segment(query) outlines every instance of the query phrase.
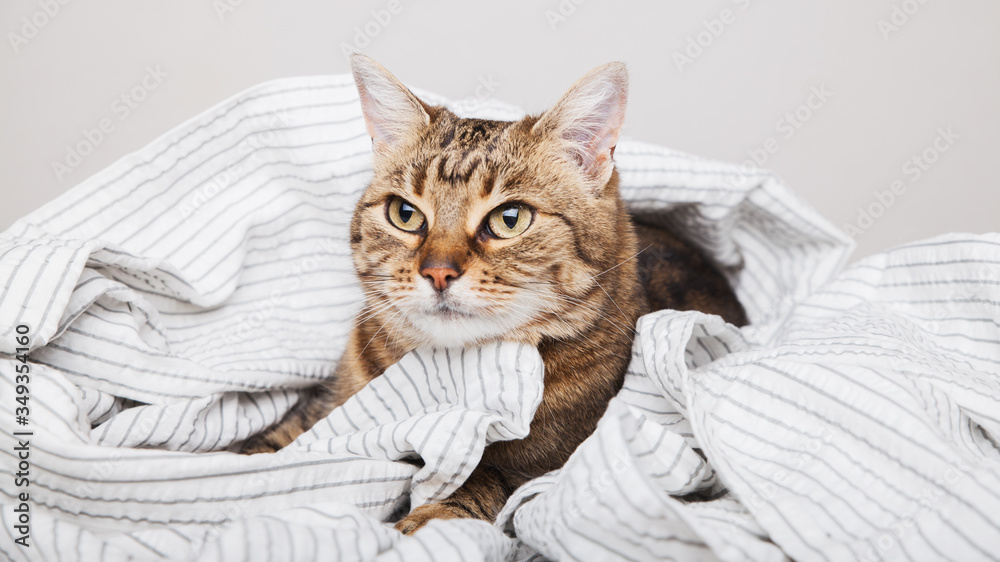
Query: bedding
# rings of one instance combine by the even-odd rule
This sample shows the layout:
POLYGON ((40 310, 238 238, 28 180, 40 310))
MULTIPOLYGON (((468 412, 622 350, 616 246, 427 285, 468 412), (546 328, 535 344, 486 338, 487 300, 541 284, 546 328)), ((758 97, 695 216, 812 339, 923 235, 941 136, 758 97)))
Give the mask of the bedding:
MULTIPOLYGON (((1000 548, 1000 235, 949 235, 901 246, 845 268, 854 244, 768 172, 708 160, 634 141, 622 141, 615 152, 623 197, 632 210, 684 234, 724 269, 752 322, 741 330, 700 312, 660 311, 640 319, 627 380, 593 434, 562 469, 527 483, 513 495, 495 524, 472 520, 434 521, 410 538, 381 521, 447 495, 467 478, 488 442, 524 437, 541 394, 544 369, 532 347, 504 342, 467 350, 417 349, 286 449, 272 455, 235 455, 241 441, 276 421, 299 399, 301 390, 333 373, 362 296, 351 264, 346 232, 355 201, 371 178, 370 145, 350 76, 279 79, 254 87, 195 117, 14 224, 0 236, 0 452, 7 475, 0 484, 0 555, 11 560, 429 560, 660 559, 739 560, 987 560, 1000 548), (19 348, 30 347, 28 380, 19 377, 19 348)), ((464 115, 515 120, 521 110, 493 101, 454 102, 417 92, 464 115)))

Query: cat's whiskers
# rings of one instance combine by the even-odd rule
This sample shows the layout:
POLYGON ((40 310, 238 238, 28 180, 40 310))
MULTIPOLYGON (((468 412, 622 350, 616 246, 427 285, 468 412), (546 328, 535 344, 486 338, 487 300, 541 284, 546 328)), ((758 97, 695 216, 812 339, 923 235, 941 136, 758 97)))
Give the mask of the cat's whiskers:
MULTIPOLYGON (((568 306, 579 308, 583 314, 601 318, 607 321, 626 337, 634 334, 635 328, 620 321, 627 317, 605 288, 596 279, 600 273, 590 277, 613 304, 620 317, 608 313, 591 302, 562 293, 540 290, 520 284, 500 281, 496 283, 538 298, 542 303, 551 317, 547 322, 555 322, 567 330, 574 332, 580 323, 559 318, 558 312, 568 306)), ((515 300, 503 298, 503 302, 488 302, 481 319, 495 323, 503 332, 518 331, 540 320, 538 303, 520 303, 515 300), (503 308, 520 311, 515 317, 503 313, 503 308)), ((361 325, 392 310, 397 301, 382 287, 390 282, 379 279, 362 281, 365 286, 376 285, 361 292, 365 297, 365 308, 355 317, 355 325, 361 325)), ((386 342, 396 353, 400 351, 400 339, 403 334, 398 328, 401 322, 406 318, 405 309, 398 309, 383 322, 376 335, 386 330, 390 334, 386 342)), ((565 283, 545 282, 550 286, 566 285, 565 283)), ((373 339, 366 344, 365 350, 373 339)))
POLYGON ((622 318, 627 318, 627 316, 611 295, 609 294, 599 282, 598 283, 595 276, 594 281, 597 285, 605 294, 622 316, 622 318))
POLYGON ((364 306, 355 316, 355 324, 358 325, 384 310, 393 304, 393 298, 384 290, 373 290, 369 291, 363 291, 364 297, 363 301, 364 306))
MULTIPOLYGON (((522 290, 535 293, 545 299, 552 299, 580 307, 587 311, 595 314, 609 321, 625 335, 630 337, 635 331, 634 326, 630 326, 624 323, 601 310, 595 304, 571 296, 558 293, 550 293, 534 290, 526 287, 522 290)), ((616 308, 623 314, 622 318, 627 318, 616 303, 616 308)))
POLYGON ((403 332, 401 330, 397 330, 397 326, 400 321, 404 320, 405 316, 401 316, 399 319, 394 322, 389 331, 390 335, 392 338, 392 347, 395 354, 399 355, 401 351, 399 344, 399 338, 403 332))
MULTIPOLYGON (((538 307, 522 303, 508 303, 504 306, 526 311, 528 314, 525 321, 518 323, 511 319, 501 317, 500 321, 504 326, 507 331, 516 331, 523 330, 542 320, 542 317, 537 316, 538 311, 538 307)), ((557 324, 568 329, 574 329, 573 325, 563 318, 556 316, 550 319, 546 319, 547 322, 557 324)), ((555 315, 555 311, 544 311, 548 314, 555 315)))
MULTIPOLYGON (((498 281, 497 283, 543 297, 549 297, 556 298, 579 305, 587 307, 587 309, 601 314, 601 311, 588 302, 581 299, 564 294, 551 292, 545 292, 529 287, 523 285, 510 282, 498 281)), ((594 281, 608 297, 622 315, 623 319, 628 317, 614 301, 603 287, 594 278, 594 281)), ((565 285, 565 283, 545 282, 525 282, 525 284, 530 284, 543 283, 549 286, 558 286, 565 285)), ((605 318, 612 319, 609 315, 604 315, 605 318)))
MULTIPOLYGON (((359 312, 359 316, 355 318, 357 325, 371 317, 392 304, 390 295, 391 291, 386 290, 389 284, 389 281, 377 281, 383 285, 378 288, 366 288, 366 285, 376 284, 376 281, 362 281, 362 288, 361 293, 364 297, 361 302, 365 303, 365 308, 359 312), (373 307, 369 306, 372 302, 377 301, 380 297, 386 299, 386 303, 373 307), (374 314, 368 314, 374 311, 374 314)), ((386 277, 392 277, 391 275, 386 277)))
POLYGON ((374 297, 386 293, 386 288, 368 288, 362 287, 360 291, 359 291, 362 297, 367 298, 374 297))
MULTIPOLYGON (((605 315, 600 312, 601 311, 593 310, 598 314, 606 318, 621 332, 628 337, 630 337, 624 330, 615 323, 614 319, 609 318, 605 315)), ((588 343, 592 343, 595 341, 590 337, 578 332, 574 333, 574 337, 579 338, 588 343)), ((557 322, 566 322, 562 319, 557 317, 558 318, 553 319, 557 322)), ((574 326, 570 326, 571 328, 574 326)))
POLYGON ((400 315, 403 311, 397 311, 396 313, 383 323, 373 336, 369 340, 359 353, 355 359, 354 364, 358 362, 365 351, 368 347, 385 327, 388 322, 392 321, 395 317, 400 315))
POLYGON ((650 248, 652 243, 624 260, 609 268, 596 274, 591 275, 584 279, 559 283, 560 282, 544 281, 525 281, 524 284, 532 284, 563 285, 575 285, 588 282, 617 268, 631 260, 635 259, 646 250, 650 248))
POLYGON ((388 309, 392 308, 394 304, 391 300, 389 300, 374 307, 363 309, 362 313, 356 316, 355 321, 355 325, 360 325, 379 315, 388 309))
POLYGON ((373 292, 384 291, 385 288, 391 286, 391 283, 387 281, 379 281, 377 285, 375 281, 364 281, 361 286, 363 292, 367 294, 373 292))
POLYGON ((631 260, 635 259, 641 254, 652 246, 652 244, 648 244, 645 248, 641 249, 631 256, 622 261, 615 265, 599 273, 592 276, 593 280, 617 268, 631 260))
POLYGON ((635 330, 634 327, 629 325, 597 308, 591 304, 579 301, 567 301, 571 304, 581 307, 590 312, 607 321, 623 335, 630 338, 634 335, 635 330))
POLYGON ((378 298, 378 297, 386 295, 386 290, 381 290, 362 291, 362 297, 361 302, 366 302, 366 303, 378 298))
MULTIPOLYGON (((548 294, 536 292, 541 297, 548 300, 548 304, 553 304, 553 301, 559 301, 583 308, 585 311, 605 319, 621 333, 627 337, 631 337, 630 331, 634 333, 634 328, 628 326, 600 310, 593 304, 566 296, 554 293, 548 294)), ((558 307, 548 311, 553 317, 545 321, 549 323, 556 323, 562 325, 575 333, 579 332, 577 325, 566 320, 558 315, 558 307)), ((535 315, 539 309, 535 306, 513 302, 506 305, 530 311, 529 317, 535 315)), ((524 328, 527 324, 512 326, 515 330, 524 328)))

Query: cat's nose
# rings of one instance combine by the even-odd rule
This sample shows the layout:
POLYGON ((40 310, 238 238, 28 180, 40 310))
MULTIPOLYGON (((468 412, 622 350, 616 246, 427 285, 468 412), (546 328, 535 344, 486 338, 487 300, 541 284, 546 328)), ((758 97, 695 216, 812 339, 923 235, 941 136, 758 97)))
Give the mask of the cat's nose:
POLYGON ((421 268, 420 273, 431 282, 436 290, 442 291, 448 287, 452 280, 457 279, 460 275, 456 268, 449 264, 428 264, 421 268))

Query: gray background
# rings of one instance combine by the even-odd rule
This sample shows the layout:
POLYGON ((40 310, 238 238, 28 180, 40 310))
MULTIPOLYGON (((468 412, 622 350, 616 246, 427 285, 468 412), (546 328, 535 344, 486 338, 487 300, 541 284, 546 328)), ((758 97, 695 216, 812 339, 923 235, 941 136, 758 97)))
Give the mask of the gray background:
POLYGON ((1000 3, 993 0, 812 0, 717 0, 709 2, 613 2, 609 0, 562 0, 489 2, 412 0, 350 2, 231 0, 188 2, 108 0, 97 1, 5 0, 0 6, 0 29, 7 39, 0 49, 0 189, 0 229, 184 120, 256 83, 278 77, 347 72, 341 44, 358 46, 409 84, 455 98, 483 95, 514 103, 540 112, 589 68, 614 59, 629 64, 632 84, 625 135, 712 158, 742 162, 755 155, 837 226, 855 225, 860 257, 902 243, 950 231, 979 232, 1000 230, 1000 192, 991 167, 1000 146, 1000 3), (105 118, 113 127, 76 166, 57 177, 53 162, 67 163, 67 148, 86 141, 85 130, 96 129, 105 118), (154 89, 141 87, 149 66, 166 74, 154 89), (944 152, 933 148, 940 131, 949 129, 957 136, 944 152), (125 115, 120 97, 136 88, 141 99, 125 115), (935 160, 915 177, 913 157, 925 154, 935 160), (802 107, 819 88, 831 93, 825 101, 812 97, 813 108, 802 107), (860 208, 879 217, 859 220, 860 208), (795 129, 784 116, 798 112, 795 129), (899 195, 886 196, 895 180, 899 195))

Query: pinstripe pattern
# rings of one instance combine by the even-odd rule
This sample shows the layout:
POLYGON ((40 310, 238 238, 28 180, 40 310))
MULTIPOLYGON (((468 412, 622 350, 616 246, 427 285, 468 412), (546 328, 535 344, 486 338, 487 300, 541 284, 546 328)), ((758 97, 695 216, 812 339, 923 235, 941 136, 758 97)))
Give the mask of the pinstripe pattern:
MULTIPOLYGON (((277 455, 245 457, 226 452, 283 416, 315 380, 332 375, 360 300, 346 239, 353 203, 371 178, 369 145, 353 85, 346 76, 278 80, 246 91, 187 122, 15 224, 0 240, 0 352, 13 352, 13 326, 28 324, 32 334, 32 550, 13 544, 12 478, 0 482, 0 557, 16 560, 249 559, 711 560, 988 559, 1000 550, 1000 315, 1000 236, 953 235, 896 248, 841 271, 852 249, 848 240, 765 171, 751 172, 637 142, 622 142, 615 152, 624 198, 632 207, 684 232, 726 270, 753 323, 740 331, 702 313, 659 312, 641 319, 626 382, 596 430, 562 469, 529 482, 514 494, 495 525, 469 520, 435 521, 408 538, 379 522, 406 507, 444 498, 470 475, 487 443, 524 437, 541 396, 543 368, 535 349, 504 343, 468 350, 416 350, 277 455)), ((452 103, 458 113, 513 120, 521 111, 497 102, 452 103)), ((12 402, 0 402, 0 459, 13 467, 12 402)), ((11 396, 12 368, 0 370, 2 396, 11 396)), ((447 101, 419 91, 432 104, 447 101)))

